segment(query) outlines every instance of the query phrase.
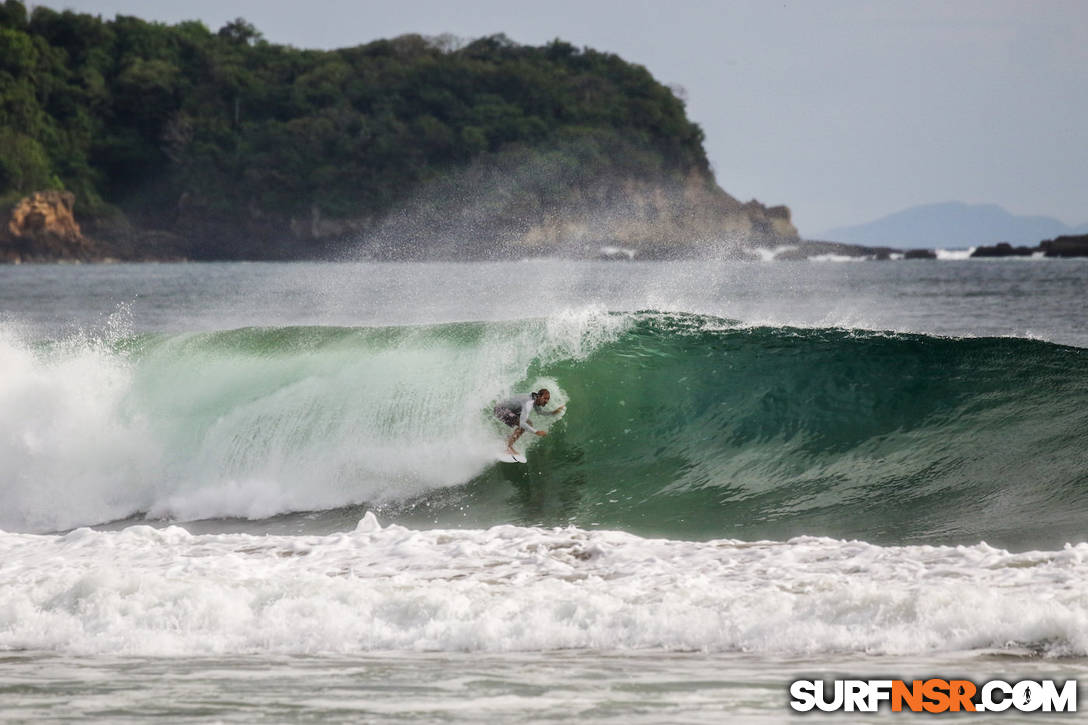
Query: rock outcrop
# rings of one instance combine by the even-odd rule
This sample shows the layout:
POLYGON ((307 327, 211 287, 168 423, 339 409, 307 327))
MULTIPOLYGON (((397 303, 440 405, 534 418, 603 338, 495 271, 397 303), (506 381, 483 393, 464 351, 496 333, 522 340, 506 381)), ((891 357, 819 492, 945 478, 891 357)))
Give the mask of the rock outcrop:
POLYGON ((907 260, 933 260, 937 259, 937 255, 935 251, 927 249, 908 249, 910 250, 905 250, 903 258, 907 260))
POLYGON ((1079 235, 1075 236, 1060 236, 1054 239, 1041 242, 1039 247, 1047 257, 1088 257, 1088 235, 1079 235))
POLYGON ((15 263, 27 261, 89 261, 99 256, 93 243, 84 236, 73 214, 75 196, 70 191, 38 191, 18 202, 11 210, 7 220, 0 231, 0 261, 15 263))
POLYGON ((974 258, 988 258, 1018 256, 1030 256, 1039 249, 1025 246, 1012 246, 1010 243, 1003 242, 990 246, 979 246, 969 255, 974 258))
POLYGON ((1016 246, 1004 242, 991 246, 978 246, 970 256, 975 257, 995 257, 1028 256, 1039 254, 1048 257, 1088 257, 1088 234, 1077 236, 1060 236, 1051 240, 1042 241, 1036 247, 1016 246))

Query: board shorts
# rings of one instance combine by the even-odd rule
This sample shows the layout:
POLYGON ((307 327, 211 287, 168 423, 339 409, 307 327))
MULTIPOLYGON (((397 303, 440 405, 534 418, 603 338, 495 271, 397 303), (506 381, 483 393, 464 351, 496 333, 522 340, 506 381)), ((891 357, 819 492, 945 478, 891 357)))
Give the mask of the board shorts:
POLYGON ((495 416, 505 424, 510 427, 520 427, 520 414, 507 408, 500 406, 496 406, 494 409, 495 416))

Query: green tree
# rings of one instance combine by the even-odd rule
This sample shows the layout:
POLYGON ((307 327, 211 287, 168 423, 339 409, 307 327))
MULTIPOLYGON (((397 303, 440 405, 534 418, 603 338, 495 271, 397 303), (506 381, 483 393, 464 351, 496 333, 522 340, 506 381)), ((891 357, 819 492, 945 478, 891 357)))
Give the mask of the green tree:
POLYGON ((304 50, 267 43, 254 26, 240 17, 214 32, 194 21, 171 26, 122 15, 111 20, 37 5, 30 14, 19 0, 4 0, 0 12, 0 193, 62 185, 78 194, 81 213, 115 204, 146 223, 170 226, 181 207, 202 209, 202 219, 230 224, 244 216, 268 220, 308 216, 315 207, 325 216, 382 216, 412 197, 424 182, 460 178, 457 194, 473 183, 499 185, 517 175, 519 163, 541 172, 510 187, 511 205, 528 213, 557 206, 565 196, 587 195, 610 179, 657 177, 682 181, 692 172, 709 173, 701 130, 687 119, 683 102, 644 68, 558 39, 541 47, 520 46, 501 34, 470 41, 409 35, 331 51, 304 50))
POLYGON ((8 194, 12 192, 27 194, 37 190, 60 187, 59 181, 53 175, 49 161, 41 144, 29 137, 6 127, 0 126, 0 194, 8 194))

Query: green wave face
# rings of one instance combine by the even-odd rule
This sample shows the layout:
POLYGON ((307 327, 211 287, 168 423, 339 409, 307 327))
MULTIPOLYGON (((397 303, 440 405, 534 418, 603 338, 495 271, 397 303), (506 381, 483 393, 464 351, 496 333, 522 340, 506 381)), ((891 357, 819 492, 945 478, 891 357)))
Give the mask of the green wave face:
POLYGON ((615 314, 591 310, 539 320, 386 328, 279 328, 130 338, 110 346, 66 346, 36 352, 6 344, 13 372, 7 389, 37 403, 33 410, 4 417, 3 475, 13 484, 0 492, 0 529, 56 530, 143 514, 186 521, 235 517, 261 520, 308 510, 326 528, 355 524, 363 507, 376 508, 385 520, 418 526, 485 526, 509 523, 612 528, 672 538, 780 539, 801 534, 863 539, 875 543, 988 543, 1012 548, 1049 547, 1084 539, 1083 523, 1088 515, 1088 351, 1036 341, 1006 338, 955 339, 830 329, 744 328, 717 318, 662 313, 615 314), (570 403, 563 416, 534 416, 550 435, 524 438, 528 464, 497 464, 508 430, 490 414, 495 400, 540 386, 552 388, 554 404, 570 403))
POLYGON ((796 535, 825 535, 888 543, 985 541, 1005 546, 1031 547, 1083 540, 1088 501, 1088 460, 1082 449, 1088 437, 1088 353, 1024 339, 946 339, 837 330, 732 329, 708 319, 650 315, 582 361, 532 365, 529 378, 547 374, 559 380, 572 401, 563 422, 531 450, 525 471, 503 466, 476 480, 458 507, 490 507, 490 520, 606 527, 672 537, 780 538, 796 535), (516 492, 503 499, 498 478, 513 483, 516 492))

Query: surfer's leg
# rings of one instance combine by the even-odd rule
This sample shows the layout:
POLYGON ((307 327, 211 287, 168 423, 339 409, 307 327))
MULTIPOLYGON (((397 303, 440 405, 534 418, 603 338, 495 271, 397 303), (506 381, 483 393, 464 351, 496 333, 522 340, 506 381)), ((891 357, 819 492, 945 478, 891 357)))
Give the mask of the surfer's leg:
POLYGON ((513 448, 514 444, 522 434, 524 432, 522 428, 517 427, 508 439, 507 442, 507 451, 513 455, 517 455, 515 450, 513 448))

